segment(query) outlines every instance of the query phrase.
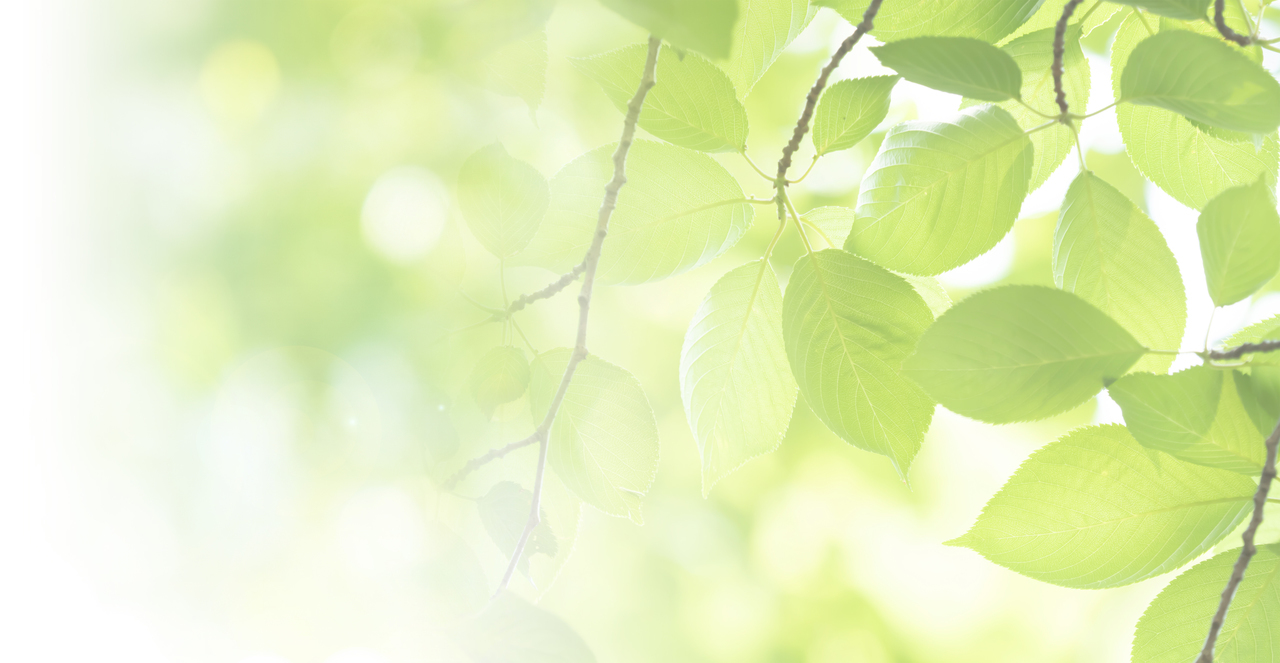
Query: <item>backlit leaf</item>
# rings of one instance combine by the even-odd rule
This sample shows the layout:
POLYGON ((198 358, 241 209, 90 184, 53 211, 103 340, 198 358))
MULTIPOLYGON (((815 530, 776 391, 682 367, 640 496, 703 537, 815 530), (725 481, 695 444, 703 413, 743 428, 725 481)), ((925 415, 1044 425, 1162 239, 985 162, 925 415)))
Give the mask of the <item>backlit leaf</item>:
POLYGON ((1214 198, 1204 208, 1196 225, 1209 293, 1216 307, 1232 304, 1251 295, 1273 278, 1280 269, 1280 216, 1277 212, 1276 203, 1268 184, 1261 179, 1252 185, 1228 189, 1214 198))
POLYGON ((739 22, 738 7, 735 0, 600 0, 601 4, 673 45, 683 49, 692 49, 712 58, 727 58, 730 53, 734 27, 739 22))
POLYGON ((1142 9, 1152 13, 1182 20, 1197 20, 1205 17, 1212 0, 1109 0, 1109 1, 1142 9))
POLYGON ((514 400, 524 394, 530 380, 529 363, 521 349, 508 346, 494 348, 483 355, 471 373, 469 380, 470 391, 476 402, 485 413, 490 415, 497 406, 514 400))
MULTIPOLYGON (((1246 344, 1255 344, 1267 341, 1280 341, 1280 314, 1249 326, 1237 333, 1220 345, 1224 349, 1228 349, 1246 344)), ((1275 365, 1280 367, 1280 350, 1266 353, 1253 353, 1244 355, 1241 360, 1256 364, 1275 365)))
POLYGON ((813 121, 812 140, 818 155, 849 148, 854 146, 873 131, 885 118, 889 109, 890 93, 900 77, 894 76, 876 76, 839 81, 827 88, 818 104, 813 121))
MULTIPOLYGON (((504 555, 511 556, 526 526, 531 508, 532 492, 511 481, 499 481, 475 502, 482 523, 490 537, 504 555)), ((529 558, 539 554, 555 558, 558 550, 558 541, 544 508, 540 515, 540 521, 533 531, 525 546, 519 566, 521 572, 528 573, 529 558)))
POLYGON ((737 23, 733 34, 732 55, 726 60, 719 63, 732 81, 740 99, 746 99, 754 85, 781 53, 805 28, 816 13, 817 7, 811 7, 808 0, 737 0, 740 19, 737 23))
POLYGON ((870 49, 884 65, 896 71, 907 80, 942 91, 987 101, 1001 101, 1019 97, 1022 85, 1022 74, 1016 62, 1004 51, 984 41, 965 37, 939 37, 932 36, 905 39, 870 49))
MULTIPOLYGON (((871 34, 886 42, 921 36, 955 36, 970 37, 989 42, 996 42, 1016 29, 1034 14, 1044 0, 925 0, 892 2, 885 0, 876 16, 871 34)), ((814 0, 814 4, 832 7, 851 23, 858 24, 870 0, 814 0)))
POLYGON ((553 613, 531 604, 509 592, 504 592, 489 603, 479 615, 459 628, 454 636, 460 647, 470 656, 470 660, 497 663, 595 663, 597 659, 583 640, 570 626, 553 613))
POLYGON ((524 249, 531 241, 538 229, 548 205, 549 191, 546 179, 532 166, 509 155, 500 143, 494 143, 474 153, 461 166, 458 178, 458 202, 472 232, 485 248, 499 258, 509 258, 524 249))

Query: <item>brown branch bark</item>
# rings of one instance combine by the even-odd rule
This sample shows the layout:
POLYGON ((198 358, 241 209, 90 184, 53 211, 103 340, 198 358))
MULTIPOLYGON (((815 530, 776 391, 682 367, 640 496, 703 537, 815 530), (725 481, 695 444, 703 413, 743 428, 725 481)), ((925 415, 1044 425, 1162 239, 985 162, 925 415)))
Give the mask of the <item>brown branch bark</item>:
POLYGON ((1051 68, 1056 96, 1056 102, 1063 117, 1067 115, 1069 111, 1068 103, 1066 99, 1063 83, 1065 44, 1065 35, 1070 17, 1083 0, 1070 0, 1064 7, 1063 12, 1055 27, 1053 46, 1053 60, 1051 68))
POLYGON ((1236 32, 1226 24, 1224 15, 1225 9, 1225 0, 1215 0, 1214 19, 1214 24, 1218 31, 1224 38, 1237 44, 1242 47, 1247 46, 1251 43, 1249 37, 1236 32))
POLYGON ((1266 441, 1266 460, 1261 474, 1259 486, 1254 497, 1254 510, 1249 524, 1243 534, 1243 546, 1228 582, 1222 593, 1219 606, 1213 618, 1205 643, 1196 663, 1212 663, 1217 639, 1236 591, 1243 578, 1249 562, 1256 552, 1255 535, 1263 520, 1263 512, 1271 484, 1276 476, 1277 447, 1280 446, 1280 422, 1266 441))
POLYGON ((1214 360, 1223 360, 1238 359, 1244 355, 1259 352, 1268 352, 1280 350, 1280 341, 1265 341, 1258 343, 1247 343, 1237 347, 1221 351, 1213 351, 1209 353, 1209 359, 1214 360))

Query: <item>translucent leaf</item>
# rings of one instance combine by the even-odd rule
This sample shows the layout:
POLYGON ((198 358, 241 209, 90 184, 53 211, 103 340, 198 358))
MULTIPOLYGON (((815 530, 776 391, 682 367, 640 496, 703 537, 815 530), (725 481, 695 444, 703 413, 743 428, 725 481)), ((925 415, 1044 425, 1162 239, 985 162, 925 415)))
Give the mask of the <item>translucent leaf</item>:
MULTIPOLYGON (((1254 344, 1266 341, 1280 341, 1280 315, 1277 315, 1248 327, 1238 332, 1220 346, 1224 348, 1231 348, 1246 344, 1254 344)), ((1267 353, 1254 353, 1245 355, 1240 359, 1255 364, 1280 365, 1280 350, 1267 353)))
MULTIPOLYGON (((1077 177, 1066 193, 1054 237, 1053 264, 1055 285, 1089 302, 1111 317, 1146 347, 1176 351, 1180 346, 1186 322, 1185 293, 1177 262, 1156 225, 1123 194, 1092 173, 1086 172, 1077 177)), ((1164 373, 1173 361, 1173 355, 1149 355, 1138 362, 1134 369, 1164 373)))
MULTIPOLYGON (((1277 144, 1274 132, 1264 137, 1260 150, 1250 142, 1222 138, 1198 129, 1180 115, 1162 108, 1124 103, 1116 108, 1118 124, 1128 153, 1134 164, 1146 177, 1181 203, 1199 210, 1211 199, 1229 187, 1251 184, 1264 174, 1273 182, 1277 172, 1277 144)), ((1119 96, 1119 83, 1130 53, 1138 43, 1148 35, 1147 29, 1136 15, 1130 15, 1123 23, 1112 45, 1112 77, 1115 93, 1119 96)), ((1212 26, 1205 26, 1205 30, 1212 31, 1212 26)))
POLYGON ((1121 76, 1120 100, 1159 107, 1176 112, 1187 118, 1232 131, 1263 134, 1273 131, 1280 125, 1280 84, 1260 66, 1218 39, 1180 30, 1161 32, 1142 41, 1132 50, 1121 76))
POLYGON ((998 107, 986 105, 961 111, 954 122, 907 122, 890 129, 863 180, 859 193, 855 224, 845 244, 845 249, 895 271, 933 276, 968 262, 994 247, 1012 227, 1025 196, 1032 165, 1032 144, 1012 116, 998 107))
MULTIPOLYGON (((683 147, 707 152, 742 151, 745 147, 748 129, 746 112, 726 74, 705 58, 695 53, 678 54, 672 49, 662 49, 659 55, 657 85, 647 94, 638 125, 657 137, 683 147)), ((574 60, 575 67, 597 82, 617 108, 624 113, 640 81, 647 55, 647 46, 639 43, 592 57, 574 60)))
POLYGON ((885 118, 889 110, 891 90, 900 78, 896 76, 876 76, 839 81, 827 88, 818 104, 813 121, 812 140, 818 155, 849 148, 854 146, 873 131, 885 118))
POLYGON ((733 83, 740 99, 745 99, 755 84, 786 47, 803 31, 816 13, 817 7, 811 7, 808 0, 737 0, 740 19, 735 26, 733 39, 732 54, 729 59, 720 64, 733 83))
MULTIPOLYGON (((1195 660, 1204 645, 1209 626, 1219 606, 1223 589, 1240 554, 1240 547, 1221 553, 1194 566, 1170 582, 1151 603, 1137 623, 1132 652, 1132 663, 1184 663, 1195 660)), ((1267 545, 1258 547, 1234 596, 1216 643, 1213 660, 1222 663, 1262 663, 1276 660, 1280 653, 1275 641, 1276 617, 1280 607, 1280 545, 1267 545)))
POLYGON ((987 101, 1001 101, 1019 97, 1022 84, 1022 74, 1016 62, 1004 51, 984 41, 966 37, 930 37, 905 39, 870 49, 884 65, 896 71, 907 80, 942 91, 987 101))
POLYGON ((1124 377, 1107 387, 1110 395, 1121 406, 1129 431, 1144 446, 1162 451, 1189 462, 1245 474, 1259 474, 1265 455, 1263 441, 1245 408, 1237 389, 1237 382, 1245 376, 1201 366, 1184 370, 1172 375, 1132 374, 1124 377))
POLYGON ((855 210, 849 207, 827 206, 812 209, 801 215, 802 219, 815 226, 825 242, 832 248, 839 248, 843 246, 854 223, 855 217, 855 210))
POLYGON ((681 49, 692 49, 712 58, 724 58, 730 55, 734 27, 739 18, 736 0, 600 0, 601 4, 617 13, 628 20, 681 49))
POLYGON ((1133 583, 1174 570, 1201 555, 1229 533, 1249 512, 1256 483, 1241 475, 1182 462, 1161 452, 1143 448, 1119 424, 1079 428, 1032 454, 987 505, 971 530, 948 544, 969 547, 995 563, 1041 581, 1072 588, 1107 588, 1133 583))
MULTIPOLYGON (((492 486, 476 503, 481 522, 492 540, 506 557, 512 555, 527 524, 531 507, 532 492, 511 481, 500 481, 492 486)), ((523 552, 519 567, 522 572, 528 574, 529 560, 533 555, 557 556, 558 542, 546 512, 542 509, 539 523, 532 532, 523 552)))
MULTIPOLYGON (((976 38, 988 42, 995 42, 1011 33, 1027 20, 1039 7, 1043 0, 920 0, 911 2, 884 2, 876 16, 871 34, 886 42, 921 36, 959 36, 976 38)), ((870 0, 813 0, 816 5, 832 7, 851 23, 858 24, 870 0)))
MULTIPOLYGON (((1045 0, 1031 17, 1010 35, 1002 39, 999 43, 1005 45, 1020 37, 1037 31, 1054 29, 1068 0, 1045 0)), ((1075 11, 1069 24, 1069 29, 1079 29, 1086 38, 1095 29, 1103 24, 1122 8, 1118 5, 1105 2, 1096 2, 1093 7, 1081 6, 1075 11)))
POLYGON ((524 394, 530 380, 530 371, 529 364, 522 350, 508 346, 494 348, 483 355, 473 370, 468 381, 471 393, 477 404, 488 415, 492 415, 493 410, 499 405, 515 400, 524 394))
POLYGON ((796 402, 797 386, 788 367, 782 332, 782 295, 775 275, 764 259, 745 264, 725 274, 711 289, 691 321, 681 353, 680 384, 685 411, 701 454, 703 496, 720 480, 752 458, 776 449, 786 432, 796 402))
POLYGON ((1225 306, 1245 299, 1271 280, 1280 269, 1280 218, 1269 185, 1261 179, 1252 185, 1228 189, 1214 198, 1204 208, 1196 225, 1209 293, 1216 306, 1225 306))
POLYGON ((949 295, 939 281, 934 277, 905 274, 897 274, 908 282, 921 297, 929 308, 935 318, 951 307, 952 303, 949 295))
MULTIPOLYGON (((1057 115, 1056 94, 1051 71, 1054 30, 1050 28, 1027 34, 1012 41, 1001 49, 1013 58, 1022 72, 1021 98, 1026 105, 1011 100, 997 104, 1010 113, 1024 130, 1029 130, 1047 123, 1043 114, 1057 115), (1040 113, 1031 110, 1028 105, 1040 113)), ((1033 147, 1033 167, 1027 191, 1038 189, 1064 161, 1075 146, 1074 136, 1068 126, 1056 124, 1029 135, 1033 147)), ((1063 61, 1063 84, 1069 106, 1075 113, 1087 108, 1091 79, 1089 62, 1081 50, 1079 26, 1073 25, 1068 29, 1063 61)), ((977 105, 978 101, 966 98, 961 107, 977 105)))
POLYGON ((804 397, 815 413, 836 435, 861 448, 888 456, 904 479, 932 418, 934 403, 915 385, 900 375, 899 367, 933 317, 923 300, 906 281, 882 268, 840 250, 830 249, 804 256, 797 262, 783 300, 783 333, 790 365, 804 397))
MULTIPOLYGON (((658 461, 658 431, 653 412, 639 382, 625 370, 596 357, 590 356, 579 364, 551 430, 548 460, 566 486, 584 501, 611 515, 628 517, 637 523, 641 521, 640 502, 654 480, 658 461)), ((532 366, 531 408, 536 420, 542 420, 555 394, 572 351, 568 349, 557 349, 540 354, 532 366)))
POLYGON ((486 86, 502 94, 517 97, 525 101, 532 112, 539 106, 545 93, 546 71, 548 62, 546 29, 542 28, 504 46, 498 51, 481 62, 486 86))
POLYGON ((1144 347, 1113 320, 1078 296, 1052 288, 1012 285, 980 292, 952 306, 920 339, 915 353, 903 363, 903 372, 941 404, 959 414, 991 423, 1006 423, 1039 419, 1061 413, 1090 399, 1108 382, 1122 375, 1144 354, 1144 347))
POLYGON ((1249 368, 1249 373, 1236 381, 1238 391, 1245 408, 1254 422, 1255 427, 1264 438, 1274 431, 1280 418, 1280 366, 1254 365, 1249 368))
POLYGON ((458 202, 472 232, 485 248, 499 258, 511 257, 526 247, 537 231, 548 206, 549 190, 545 178, 532 166, 509 155, 500 143, 494 143, 472 154, 460 167, 458 179, 458 202))
POLYGON ((594 663, 597 659, 579 635, 568 625, 554 614, 529 603, 507 591, 492 601, 482 613, 458 630, 456 637, 458 644, 475 661, 498 663, 594 663))
MULTIPOLYGON (((627 185, 621 188, 603 249, 598 276, 603 283, 640 283, 678 274, 705 263, 734 245, 750 226, 754 213, 734 178, 712 158, 704 154, 661 143, 637 141, 632 145, 627 161, 627 185)), ((607 182, 613 177, 613 144, 594 149, 565 166, 551 181, 551 203, 538 235, 519 259, 524 264, 539 266, 558 272, 567 272, 583 260, 596 228, 602 196, 607 182)))
POLYGON ((1207 15, 1208 8, 1212 0, 1109 0, 1113 2, 1139 8, 1156 14, 1187 21, 1202 19, 1207 15))

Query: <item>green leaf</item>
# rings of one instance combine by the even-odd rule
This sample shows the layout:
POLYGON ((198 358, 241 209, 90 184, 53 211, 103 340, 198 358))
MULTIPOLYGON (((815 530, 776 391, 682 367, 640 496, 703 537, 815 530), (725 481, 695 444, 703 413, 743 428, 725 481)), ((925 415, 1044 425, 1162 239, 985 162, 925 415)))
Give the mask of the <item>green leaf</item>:
POLYGON ((742 18, 736 25, 733 38, 733 54, 721 65, 733 83, 740 99, 745 99, 755 84, 787 46, 802 32, 816 13, 817 7, 810 7, 808 0, 737 0, 739 14, 742 18))
POLYGON ((1280 366, 1255 365, 1249 367, 1248 375, 1237 374, 1237 389, 1245 408, 1254 422, 1255 427, 1264 438, 1272 433, 1277 426, 1277 422, 1280 418, 1280 366))
MULTIPOLYGON (((1013 58, 1022 72, 1021 98, 1026 104, 1011 100, 997 104, 1010 113, 1025 131, 1045 125, 1046 121, 1044 114, 1057 115, 1056 94, 1051 71, 1054 30, 1050 28, 1023 35, 1001 49, 1013 58)), ((1033 167, 1027 191, 1033 191, 1040 187, 1063 162, 1075 146, 1075 140, 1070 128, 1060 123, 1039 130, 1029 136, 1033 146, 1033 167)), ((1068 30, 1063 61, 1063 85, 1069 107, 1078 111, 1087 108, 1091 79, 1089 63, 1079 45, 1080 28, 1074 24, 1068 30)), ((977 100, 965 99, 962 108, 980 104, 977 100)))
POLYGON ((826 89, 816 110, 813 122, 812 138, 817 154, 821 155, 853 147, 875 129, 886 117, 890 104, 890 93, 900 77, 896 76, 876 76, 838 81, 826 89))
POLYGON ((509 258, 525 248, 537 232, 548 206, 549 190, 545 178, 532 166, 509 155, 500 143, 495 143, 473 153, 461 166, 458 178, 458 202, 472 232, 485 248, 499 258, 509 258))
MULTIPOLYGON (((1043 0, 919 0, 910 2, 884 2, 876 16, 871 34, 886 42, 921 36, 951 36, 970 37, 993 43, 1011 33, 1035 13, 1043 0)), ((869 0, 814 0, 814 4, 831 7, 852 24, 857 24, 869 4, 869 0)))
POLYGON ((497 52, 481 61, 480 65, 486 86, 501 94, 517 97, 525 101, 532 113, 540 104, 545 94, 546 71, 548 62, 546 29, 544 27, 504 46, 497 52))
MULTIPOLYGON (((1062 14, 1067 0, 1045 0, 1030 18, 1011 34, 999 41, 1002 46, 1030 33, 1043 30, 1053 31, 1062 14)), ((1072 20, 1069 24, 1069 30, 1079 29, 1086 38, 1095 29, 1103 24, 1122 8, 1102 1, 1093 7, 1080 7, 1073 13, 1072 20)))
MULTIPOLYGON (((1246 344, 1255 344, 1267 341, 1280 341, 1280 314, 1254 324, 1238 332, 1220 346, 1227 349, 1246 344)), ((1280 366, 1280 351, 1275 352, 1246 354, 1240 360, 1256 365, 1260 364, 1280 366)))
POLYGON ((508 592, 504 592, 492 601, 482 613, 459 629, 454 637, 459 645, 473 661, 500 663, 595 663, 597 659, 583 640, 571 627, 554 614, 527 602, 508 592))
POLYGON ((1199 218, 1197 229, 1209 293, 1216 306, 1225 306, 1245 299, 1271 280, 1280 269, 1280 220, 1270 188, 1264 180, 1260 179, 1252 185, 1228 189, 1217 196, 1206 205, 1199 218))
MULTIPOLYGON (((1111 317, 1146 347, 1173 351, 1180 347, 1186 320, 1185 293, 1177 262, 1156 225, 1123 194, 1092 173, 1086 172, 1077 177, 1066 193, 1054 237, 1053 258, 1054 280, 1057 286, 1077 295, 1111 317)), ((1166 373, 1173 360, 1173 355, 1148 355, 1138 362, 1134 369, 1166 373)))
POLYGON ((1095 395, 1107 382, 1120 376, 1144 354, 1144 347, 1113 320, 1078 296, 1052 288, 1012 285, 980 292, 952 306, 920 339, 915 354, 904 362, 903 371, 941 404, 959 414, 991 423, 1005 423, 1040 419, 1066 411, 1095 395))
MULTIPOLYGON (((726 74, 708 60, 694 53, 677 54, 673 49, 662 49, 659 54, 657 85, 647 94, 638 124, 654 136, 683 147, 708 152, 741 151, 745 149, 748 128, 746 112, 726 74)), ((597 82, 617 108, 624 113, 638 86, 647 56, 647 46, 636 44, 595 56, 573 60, 577 69, 597 82)))
POLYGON ((1139 373, 1125 376, 1108 387, 1110 395, 1120 405, 1130 432, 1144 446, 1165 452, 1189 462, 1245 474, 1259 474, 1265 456, 1262 440, 1239 394, 1238 383, 1245 376, 1228 373, 1201 365, 1168 376, 1139 373))
POLYGON ((837 435, 858 447, 888 456, 904 480, 931 421, 935 403, 899 372, 900 363, 912 350, 917 339, 934 318, 923 300, 905 280, 876 265, 834 248, 803 256, 795 266, 783 300, 783 334, 790 365, 804 397, 817 416, 837 435))
POLYGON ((601 4, 630 21, 679 48, 695 50, 711 58, 724 58, 730 55, 734 27, 738 22, 738 8, 735 0, 600 0, 601 4))
POLYGON ((1183 463, 1166 454, 1141 447, 1119 424, 1079 428, 1032 454, 987 505, 969 532, 948 544, 969 547, 999 565, 1041 581, 1072 588, 1107 588, 1133 583, 1171 571, 1196 558, 1226 536, 1249 513, 1256 484, 1247 477, 1224 471, 1183 463))
MULTIPOLYGON (((511 481, 500 481, 492 486, 486 493, 476 501, 478 513, 485 530, 503 554, 509 557, 513 554, 527 524, 532 502, 532 492, 511 481)), ((519 566, 522 572, 528 574, 529 559, 536 554, 556 557, 558 549, 558 543, 549 518, 544 508, 540 513, 540 521, 533 531, 525 546, 519 566)))
MULTIPOLYGON (((664 278, 704 264, 733 246, 750 226, 755 211, 743 198, 742 189, 729 173, 708 155, 665 144, 636 140, 626 162, 628 183, 621 190, 609 226, 609 240, 604 244, 598 276, 601 282, 634 284, 664 278)), ((556 272, 567 272, 583 260, 596 228, 601 201, 606 184, 613 176, 613 153, 617 146, 611 144, 592 150, 564 167, 551 181, 551 203, 538 235, 519 259, 524 264, 543 267, 556 272)))
POLYGON ((1022 84, 1022 74, 1017 64, 1007 53, 984 41, 966 37, 941 37, 932 36, 905 39, 870 49, 884 65, 896 71, 907 80, 942 91, 987 101, 1001 101, 1019 97, 1022 84))
MULTIPOLYGON (((1270 181, 1275 181, 1277 170, 1277 140, 1274 132, 1264 137, 1260 150, 1250 143, 1222 138, 1198 129, 1182 116, 1162 108, 1125 103, 1116 108, 1118 124, 1128 153, 1134 164, 1146 177, 1181 203, 1195 209, 1201 209, 1210 199, 1232 186, 1251 184, 1265 173, 1270 181)), ((1112 81, 1118 98, 1121 74, 1134 47, 1149 34, 1137 15, 1131 15, 1123 23, 1112 45, 1112 81)), ((1212 26, 1205 26, 1204 30, 1213 31, 1212 26)))
MULTIPOLYGON (((564 482, 579 498, 608 514, 628 517, 637 523, 641 522, 640 500, 648 490, 656 473, 659 453, 657 424, 648 401, 638 381, 624 369, 589 355, 578 366, 550 432, 549 463, 564 482)), ((531 409, 537 421, 543 418, 555 394, 572 352, 567 348, 541 353, 533 364, 530 391, 531 409)))
POLYGON ((477 404, 487 415, 491 415, 497 406, 517 399, 525 393, 530 381, 530 371, 529 364, 522 350, 508 346, 494 348, 483 355, 473 370, 468 381, 471 393, 477 404))
POLYGON ((788 367, 782 332, 782 297, 776 277, 764 259, 745 264, 727 273, 712 288, 691 321, 681 353, 680 382, 685 411, 701 454, 703 496, 720 480, 752 458, 777 449, 786 431, 796 402, 797 386, 788 367))
POLYGON ((1159 107, 1176 112, 1190 119, 1228 130, 1260 134, 1274 131, 1280 124, 1280 84, 1260 66, 1218 39, 1180 30, 1163 31, 1140 42, 1131 53, 1121 76, 1120 100, 1159 107))
POLYGON ((896 271, 933 276, 961 265, 993 248, 1012 227, 1027 191, 1032 161, 1031 142, 1008 113, 992 105, 963 110, 955 122, 907 122, 890 129, 860 187, 855 223, 843 248, 896 271))
POLYGON ((813 208, 801 215, 802 219, 815 226, 826 243, 833 248, 839 248, 843 246, 854 223, 855 217, 855 210, 849 207, 833 206, 813 208))
POLYGON ((1210 4, 1212 0, 1109 0, 1113 2, 1142 9, 1152 13, 1175 19, 1191 21, 1205 18, 1210 4))
MULTIPOLYGON (((1195 660, 1204 645, 1209 626, 1219 606, 1223 589, 1240 554, 1240 548, 1234 548, 1201 562, 1177 577, 1157 595, 1137 623, 1132 652, 1132 663, 1185 663, 1195 660)), ((1280 547, 1274 544, 1258 547, 1233 598, 1215 646, 1214 661, 1221 663, 1258 663, 1274 661, 1280 654, 1275 642, 1276 616, 1280 611, 1280 547)))
POLYGON ((935 319, 952 306, 952 302, 949 295, 938 279, 933 277, 908 274, 897 274, 909 283, 930 309, 935 319))

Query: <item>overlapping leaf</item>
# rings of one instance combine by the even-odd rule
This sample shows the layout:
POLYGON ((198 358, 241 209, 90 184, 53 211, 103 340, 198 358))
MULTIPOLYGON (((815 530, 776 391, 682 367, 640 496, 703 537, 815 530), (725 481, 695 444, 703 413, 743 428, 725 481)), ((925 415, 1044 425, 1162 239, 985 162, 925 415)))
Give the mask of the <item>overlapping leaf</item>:
POLYGON ((737 0, 739 16, 733 35, 732 54, 729 59, 720 63, 732 82, 740 99, 745 99, 755 84, 786 47, 803 31, 816 13, 817 7, 811 7, 808 0, 737 0))
POLYGON ((984 41, 965 37, 944 37, 930 36, 912 38, 893 42, 870 49, 884 65, 896 71, 907 80, 942 91, 986 101, 1000 101, 1019 98, 1022 86, 1022 73, 1018 65, 1009 54, 984 41))
MULTIPOLYGON (((485 530, 504 555, 512 556, 528 521, 532 503, 532 492, 511 481, 499 481, 476 501, 477 509, 485 530)), ((533 531, 525 545, 519 565, 521 572, 528 574, 529 559, 535 555, 556 556, 559 546, 551 521, 543 508, 540 514, 540 521, 533 531)))
POLYGON ((596 658, 582 638, 567 624, 553 613, 538 607, 508 592, 504 592, 487 604, 483 611, 454 632, 453 636, 460 647, 472 660, 499 663, 596 663, 596 658))
MULTIPOLYGON (((1030 33, 1055 27, 1061 16, 1068 0, 1045 0, 1030 18, 1011 34, 1005 37, 998 43, 1002 46, 1030 33)), ((1123 8, 1119 5, 1106 2, 1098 2, 1091 7, 1087 6, 1079 7, 1073 14, 1069 29, 1079 29, 1086 37, 1123 8)))
POLYGON ((812 138, 816 153, 820 155, 852 147, 872 132, 885 118, 889 110, 890 94, 899 77, 895 76, 876 76, 840 81, 828 87, 824 92, 813 119, 812 138))
POLYGON ((458 178, 458 202, 472 232, 489 251, 499 258, 509 258, 524 249, 531 241, 538 229, 548 205, 549 191, 545 178, 529 164, 511 157, 499 142, 473 153, 461 166, 458 178))
POLYGON ((903 363, 903 373, 921 385, 930 396, 952 411, 986 422, 1005 423, 1039 419, 1057 414, 1081 404, 1101 390, 1105 383, 1122 375, 1146 352, 1143 346, 1113 320, 1078 296, 1060 290, 1036 286, 1007 286, 977 293, 951 307, 920 339, 915 353, 903 363))
POLYGON ((507 346, 492 349, 482 356, 469 377, 469 385, 472 395, 476 402, 486 414, 491 414, 496 406, 512 401, 524 394, 530 381, 529 363, 521 349, 507 346))
POLYGON ((1113 2, 1139 8, 1153 13, 1175 19, 1191 21, 1201 19, 1205 17, 1212 0, 1108 0, 1113 2))
MULTIPOLYGON (((1249 326, 1234 335, 1221 345, 1225 348, 1231 348, 1247 344, 1255 344, 1270 341, 1280 341, 1280 314, 1249 326)), ((1280 367, 1280 352, 1271 352, 1267 353, 1253 353, 1244 355, 1243 360, 1255 364, 1275 365, 1280 367)))
MULTIPOLYGON (((988 42, 995 42, 1011 33, 1030 18, 1044 0, 919 0, 911 2, 884 2, 876 16, 871 34, 886 42, 913 37, 934 35, 971 37, 988 42)), ((832 7, 851 23, 858 24, 870 0, 814 0, 814 4, 832 7)))
POLYGON ((600 0, 602 4, 628 20, 681 49, 692 49, 712 58, 724 58, 730 55, 734 27, 740 19, 736 0, 600 0))
POLYGON ((1032 454, 987 505, 971 530, 949 544, 969 547, 1002 566, 1044 582, 1075 588, 1116 587, 1166 573, 1196 558, 1226 536, 1249 513, 1255 485, 1249 478, 1229 472, 1181 462, 1161 452, 1143 448, 1119 425, 1106 425, 1078 429, 1032 454))
POLYGON ((1280 269, 1280 216, 1277 212, 1275 199, 1266 180, 1260 179, 1252 185, 1228 189, 1217 196, 1206 205, 1199 218, 1197 229, 1209 293, 1215 305, 1223 306, 1235 303, 1251 295, 1273 278, 1280 269))

